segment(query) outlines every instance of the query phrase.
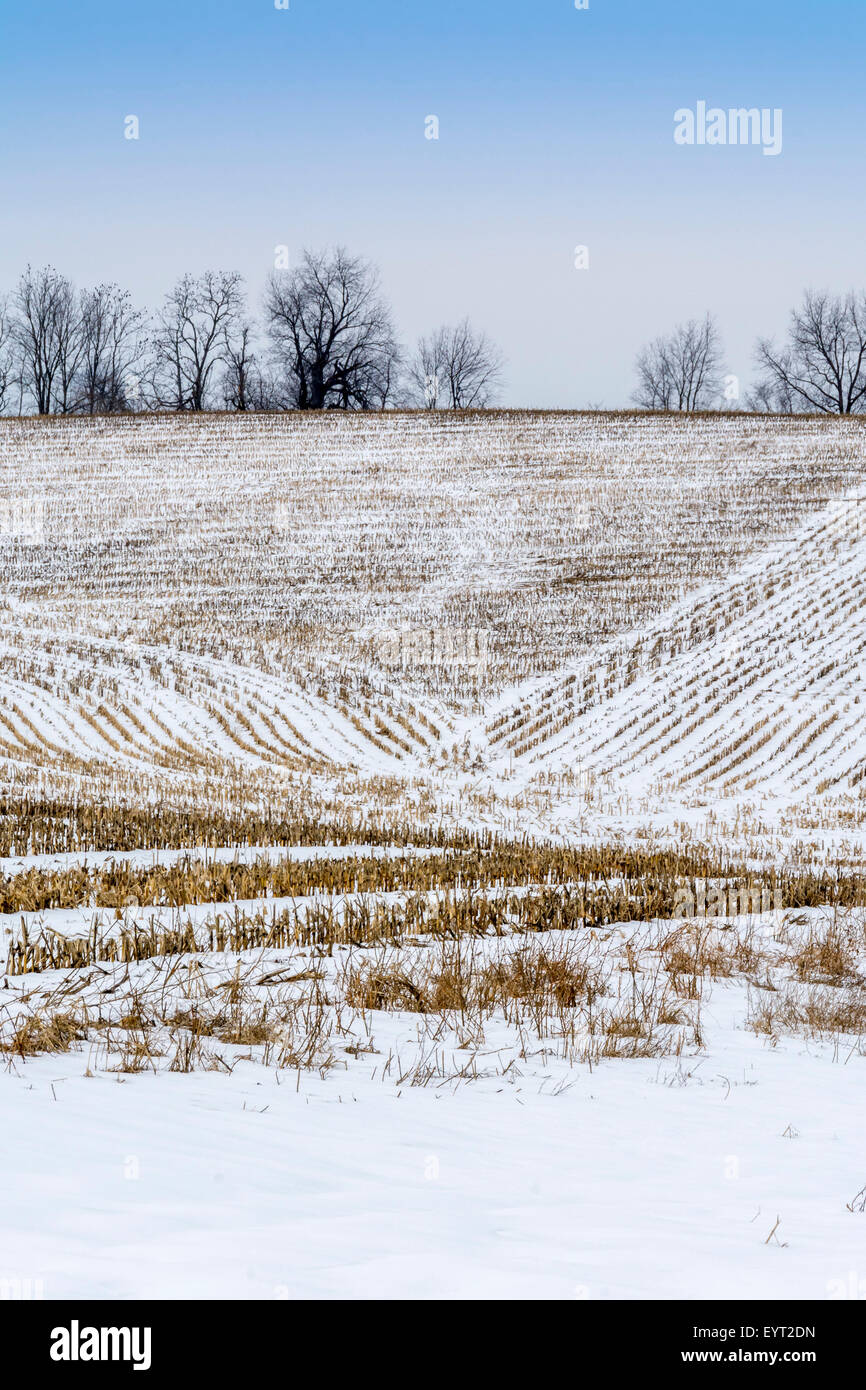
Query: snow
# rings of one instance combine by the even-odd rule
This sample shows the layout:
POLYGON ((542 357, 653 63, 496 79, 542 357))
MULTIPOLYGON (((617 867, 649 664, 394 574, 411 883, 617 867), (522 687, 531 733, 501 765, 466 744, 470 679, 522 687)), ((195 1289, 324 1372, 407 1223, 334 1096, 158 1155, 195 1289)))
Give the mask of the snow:
MULTIPOLYGON (((519 412, 453 419, 395 415, 376 420, 243 418, 0 421, 0 499, 44 495, 43 537, 4 541, 0 610, 0 789, 16 794, 218 810, 271 806, 327 825, 372 816, 407 833, 457 825, 575 845, 703 846, 756 866, 841 864, 858 872, 866 855, 866 782, 864 450, 860 422, 730 417, 691 419, 519 412), (389 665, 383 633, 442 631, 490 636, 483 680, 465 671, 389 665)), ((577 1061, 564 1031, 537 1034, 498 1014, 467 1039, 458 1020, 326 1004, 336 1062, 329 1070, 275 1069, 257 1048, 222 1046, 220 1069, 118 1071, 103 1030, 70 1051, 26 1058, 0 1051, 0 1184, 6 1196, 0 1236, 0 1290, 36 1289, 47 1298, 362 1298, 741 1299, 866 1297, 866 1214, 846 1208, 866 1182, 865 1043, 854 1036, 757 1035, 746 1026, 754 980, 704 980, 699 1040, 671 1025, 664 1056, 577 1061)), ((47 990, 119 1028, 130 986, 173 989, 184 972, 225 989, 235 968, 320 972, 333 995, 347 948, 326 957, 297 951, 192 956, 0 979, 0 1033, 47 990)), ((355 846, 227 847, 23 855, 0 859, 0 875, 124 862, 140 869, 195 858, 222 862, 435 852, 355 846)), ((162 908, 72 909, 0 916, 0 945, 22 927, 71 934, 189 921, 199 928, 238 909, 304 909, 322 897, 162 908)), ((538 944, 515 936, 474 943, 490 954, 538 944)), ((624 943, 649 929, 632 923, 610 937, 624 943)), ((401 948, 404 964, 430 945, 416 939, 401 948)), ((757 923, 769 943, 779 923, 757 923)), ((790 982, 779 956, 774 984, 790 982)))
POLYGON ((861 653, 866 553, 863 441, 859 422, 726 417, 686 420, 521 413, 444 421, 397 414, 381 421, 137 420, 0 424, 0 492, 47 494, 42 543, 6 546, 0 639, 0 785, 200 805, 241 778, 245 804, 303 799, 304 810, 403 818, 410 827, 450 824, 561 838, 663 832, 673 821, 702 830, 718 806, 728 821, 796 838, 815 816, 829 833, 860 822, 866 739, 861 653), (490 659, 481 673, 413 660, 389 665, 382 634, 402 630, 414 639, 441 630, 460 640, 483 632, 490 659))
MULTIPOLYGON (((698 1058, 606 1062, 592 1070, 531 1062, 519 1079, 490 1078, 431 1087, 396 1086, 370 1074, 380 1058, 362 1057, 344 1073, 283 1075, 243 1062, 231 1074, 85 1075, 85 1054, 37 1059, 0 1076, 0 1104, 5 1118, 0 1173, 6 1198, 0 1278, 39 1279, 48 1298, 549 1298, 553 1299, 824 1298, 865 1278, 864 1221, 845 1207, 865 1181, 864 1056, 834 1057, 832 1046, 784 1038, 774 1048, 742 1030, 742 988, 716 985, 707 1012, 708 1049, 698 1058), (778 1242, 764 1244, 779 1216, 778 1242)), ((376 1021, 376 1045, 388 1048, 385 1031, 376 1021)))
POLYGON ((78 867, 96 870, 115 864, 125 864, 138 869, 146 869, 158 866, 167 867, 186 862, 253 864, 258 860, 302 862, 353 857, 381 858, 407 856, 422 853, 426 856, 444 852, 436 847, 393 847, 358 844, 342 845, 290 846, 230 846, 122 851, 85 851, 0 857, 0 875, 13 875, 31 870, 58 871, 78 867))

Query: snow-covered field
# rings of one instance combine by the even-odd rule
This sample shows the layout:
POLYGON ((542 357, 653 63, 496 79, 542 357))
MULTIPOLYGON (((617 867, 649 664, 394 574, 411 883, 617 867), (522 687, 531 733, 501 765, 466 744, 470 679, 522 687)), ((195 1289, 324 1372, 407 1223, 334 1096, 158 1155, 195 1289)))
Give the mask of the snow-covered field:
MULTIPOLYGON (((5 1189, 3 1277, 38 1282, 44 1296, 294 1298, 298 1297, 553 1298, 834 1298, 866 1295, 863 1214, 847 1209, 865 1181, 864 1047, 849 1039, 756 1034, 747 1027, 749 985, 729 978, 708 984, 700 1007, 703 1042, 676 1055, 573 1064, 556 1035, 540 1039, 496 1019, 461 1050, 457 1015, 442 1030, 417 1014, 380 1012, 344 1019, 331 1068, 264 1065, 261 1047, 222 1047, 233 1069, 169 1073, 167 1055, 140 1071, 110 1071, 99 1055, 99 1033, 70 1053, 12 1062, 2 1081, 5 1189)), ((203 958, 198 968, 211 982, 229 979, 238 966, 255 976, 302 973, 312 962, 267 952, 237 960, 203 958)), ((138 987, 163 994, 158 964, 139 967, 138 987)), ((112 998, 111 974, 96 986, 112 998)), ((508 951, 533 948, 512 938, 508 951)))
POLYGON ((7 1196, 0 1228, 0 1288, 7 1296, 732 1298, 866 1297, 866 1122, 861 1101, 866 1053, 866 896, 858 892, 866 833, 866 435, 859 420, 516 414, 0 421, 0 502, 26 524, 0 536, 0 945, 78 939, 80 965, 18 973, 23 952, 0 978, 0 1174, 7 1196), (760 888, 800 874, 838 874, 845 908, 782 906, 768 917, 622 921, 621 906, 567 932, 543 916, 576 887, 534 864, 526 842, 600 851, 592 889, 670 893, 678 876, 753 875, 760 888), (447 858, 477 835, 477 855, 503 854, 503 876, 479 890, 447 858), (257 949, 210 950, 202 935, 232 917, 258 923, 257 949), (341 887, 280 888, 279 867, 328 861, 341 887), (359 893, 333 867, 357 854, 373 865, 359 893), (397 892, 385 873, 398 855, 420 866, 397 892), (280 948, 261 942, 280 912, 296 924, 280 948), (205 901, 195 886, 223 867, 220 897, 205 901), (521 895, 540 909, 534 932, 514 907, 521 895), (441 856, 442 883, 424 865, 441 856))
POLYGON ((698 1063, 609 1062, 597 1072, 529 1072, 509 1086, 485 1080, 433 1091, 384 1087, 361 1068, 357 1076, 282 1078, 246 1064, 233 1075, 85 1076, 81 1056, 31 1061, 18 1077, 3 1078, 5 1211, 1 1276, 42 1282, 44 1297, 660 1298, 807 1298, 866 1296, 863 1219, 845 1210, 864 1174, 863 1059, 844 1067, 826 1046, 788 1042, 773 1050, 735 1031, 733 999, 718 1004, 717 1042, 698 1063), (779 1216, 778 1242, 764 1243, 779 1216), (555 1079, 571 1088, 556 1095, 555 1079))
POLYGON ((38 499, 18 533, 0 534, 0 785, 49 796, 73 793, 218 805, 278 801, 325 821, 348 815, 410 824, 486 824, 513 833, 599 836, 682 823, 702 837, 764 838, 860 828, 866 751, 861 683, 866 542, 866 442, 861 421, 511 414, 444 421, 411 415, 378 420, 254 418, 0 421, 0 490, 9 516, 23 515, 21 499, 38 499))

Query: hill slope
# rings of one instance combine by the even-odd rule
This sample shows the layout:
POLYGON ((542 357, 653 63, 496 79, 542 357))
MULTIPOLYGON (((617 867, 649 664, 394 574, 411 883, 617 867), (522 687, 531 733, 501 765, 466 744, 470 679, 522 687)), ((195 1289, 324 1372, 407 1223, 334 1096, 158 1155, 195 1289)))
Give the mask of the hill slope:
POLYGON ((443 815, 542 830, 616 812, 650 817, 738 803, 773 811, 820 799, 830 823, 859 824, 866 765, 863 714, 866 439, 861 422, 504 413, 453 418, 428 416, 0 421, 0 553, 0 779, 7 788, 130 798, 291 799, 380 807, 413 820, 443 815))

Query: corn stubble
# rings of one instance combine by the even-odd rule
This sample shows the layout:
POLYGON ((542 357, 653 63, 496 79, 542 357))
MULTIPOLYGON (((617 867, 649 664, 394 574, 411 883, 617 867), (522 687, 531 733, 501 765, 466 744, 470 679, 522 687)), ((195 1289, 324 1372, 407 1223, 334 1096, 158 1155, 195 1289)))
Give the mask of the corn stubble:
POLYGON ((743 986, 748 1027, 771 1044, 787 1034, 829 1038, 860 1051, 864 1029, 862 828, 866 825, 866 766, 860 750, 863 575, 857 514, 822 517, 827 498, 861 483, 866 444, 861 421, 483 412, 452 419, 394 413, 378 419, 240 417, 0 420, 0 495, 44 495, 45 537, 3 540, 4 595, 0 600, 0 856, 187 851, 177 864, 21 867, 0 874, 0 910, 12 924, 0 1011, 0 1049, 11 1067, 39 1055, 81 1050, 89 1067, 128 1072, 229 1070, 244 1062, 315 1074, 370 1063, 383 1081, 419 1085, 516 1073, 549 1057, 575 1065, 699 1052, 710 991, 743 986), (775 898, 775 921, 679 919, 680 890, 695 883, 775 898), (53 912, 89 915, 86 935, 60 933, 53 912), (277 849, 341 847, 343 857, 294 860, 277 849), (272 852, 217 862, 206 852, 228 846, 272 852), (766 767, 787 791, 777 806, 763 794, 766 767), (656 813, 671 810, 672 841, 654 831, 656 813))
POLYGON ((0 1049, 10 1067, 42 1053, 85 1052, 89 1071, 231 1071, 241 1062, 322 1075, 372 1059, 382 1082, 419 1085, 525 1074, 525 1067, 596 1065, 606 1060, 695 1056, 706 1046, 704 1015, 714 989, 739 985, 745 992, 745 1026, 774 1046, 785 1034, 830 1040, 840 1055, 866 1055, 866 985, 861 966, 866 940, 866 917, 859 908, 823 914, 787 912, 771 931, 764 920, 739 919, 719 925, 696 921, 529 933, 428 935, 362 944, 326 943, 243 952, 166 954, 21 978, 19 986, 7 979, 0 1012, 0 1049))

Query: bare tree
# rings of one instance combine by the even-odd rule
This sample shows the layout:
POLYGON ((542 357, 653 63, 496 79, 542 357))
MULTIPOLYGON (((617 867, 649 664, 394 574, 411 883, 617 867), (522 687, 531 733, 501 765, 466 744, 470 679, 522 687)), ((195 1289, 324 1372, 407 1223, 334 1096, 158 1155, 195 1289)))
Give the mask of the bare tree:
POLYGON ((788 408, 830 414, 861 413, 866 407, 866 295, 850 292, 842 297, 806 291, 802 308, 792 310, 788 342, 778 350, 770 339, 759 339, 755 357, 766 374, 758 389, 769 399, 788 403, 788 408))
POLYGON ((34 272, 29 265, 21 277, 14 299, 13 335, 22 389, 29 394, 39 414, 66 413, 74 408, 74 384, 82 353, 81 318, 77 295, 71 283, 50 266, 34 272))
POLYGON ((280 398, 285 409, 382 409, 391 397, 400 356, 389 308, 381 293, 378 274, 369 263, 339 247, 334 252, 304 252, 299 265, 292 271, 272 272, 265 294, 266 322, 279 379, 280 398))
POLYGON ((795 405, 792 393, 785 385, 768 380, 764 380, 757 383, 746 395, 745 404, 747 410, 754 413, 781 414, 789 415, 795 412, 795 405))
POLYGON ((81 331, 83 341, 78 380, 77 409, 84 414, 109 413, 130 409, 135 402, 137 378, 145 347, 144 333, 145 316, 133 307, 129 293, 114 284, 103 284, 81 295, 81 331))
POLYGON ((0 415, 4 412, 15 379, 11 324, 6 297, 1 297, 0 302, 0 415))
POLYGON ((719 398, 721 388, 722 350, 717 327, 711 315, 707 314, 703 321, 691 320, 686 324, 679 325, 668 335, 657 338, 641 350, 636 360, 638 386, 633 396, 635 403, 648 410, 691 411, 710 408, 719 398))
POLYGON ((233 337, 228 341, 225 359, 225 370, 222 387, 223 398, 227 410, 242 412, 265 408, 269 393, 263 380, 257 355, 253 347, 255 330, 252 322, 244 321, 239 323, 233 337))
POLYGON ((428 409, 449 408, 453 409, 480 408, 492 403, 501 385, 504 362, 499 349, 483 334, 473 329, 467 318, 455 327, 442 326, 429 336, 420 339, 409 368, 410 393, 414 402, 428 409))
POLYGON ((80 300, 71 283, 67 281, 66 288, 58 300, 55 329, 58 352, 58 370, 55 389, 55 408, 59 413, 68 414, 76 409, 76 388, 80 364, 82 360, 84 345, 80 300))
POLYGON ((152 343, 151 389, 157 403, 179 411, 200 411, 208 407, 218 366, 226 362, 243 305, 243 281, 239 274, 232 272, 206 272, 197 277, 185 274, 168 294, 158 316, 152 343))

